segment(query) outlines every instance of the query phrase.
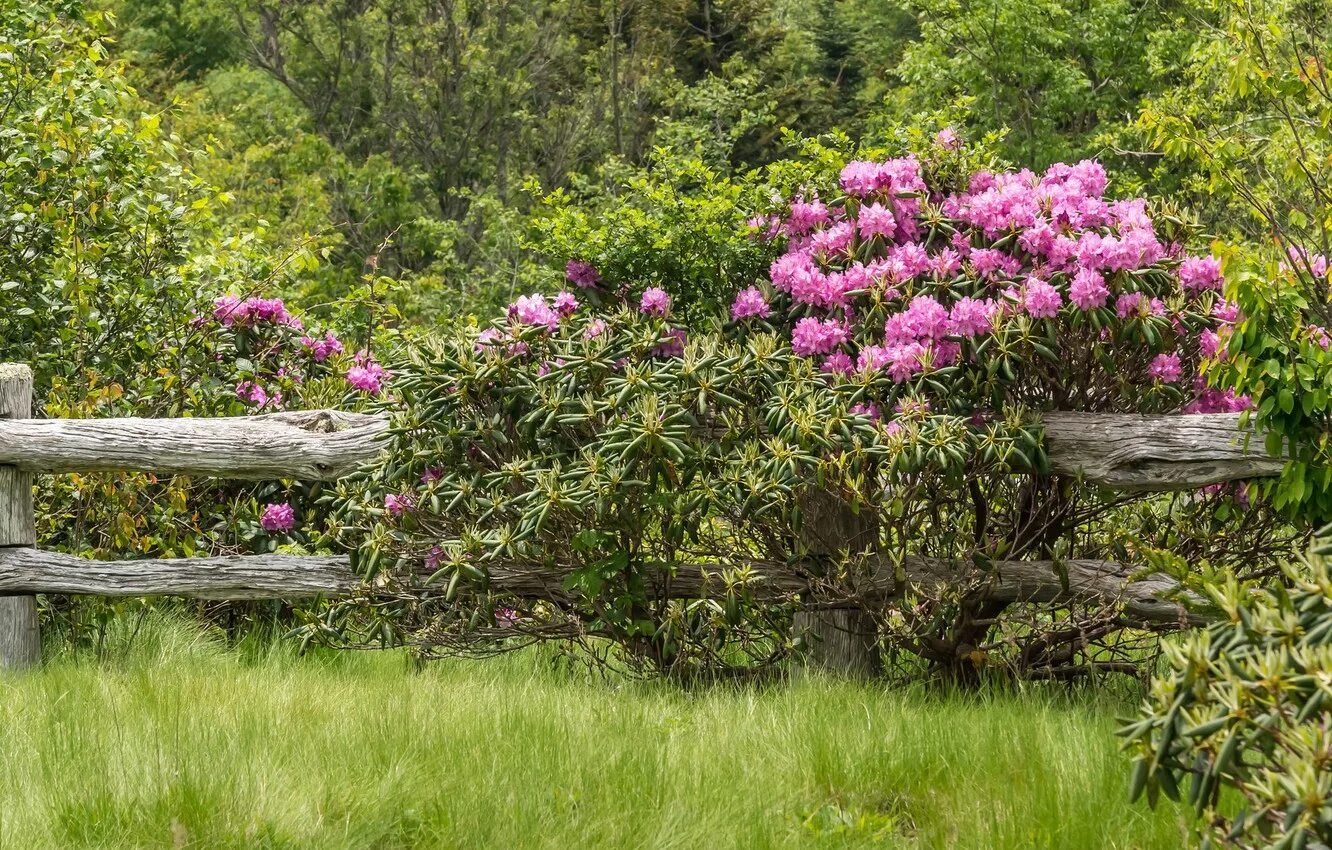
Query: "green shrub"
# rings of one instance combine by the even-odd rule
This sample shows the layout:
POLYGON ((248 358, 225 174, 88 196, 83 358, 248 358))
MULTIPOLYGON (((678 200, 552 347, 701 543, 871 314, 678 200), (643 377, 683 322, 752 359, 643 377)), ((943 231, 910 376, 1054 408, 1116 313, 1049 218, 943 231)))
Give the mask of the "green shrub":
MULTIPOLYGON (((1155 682, 1142 718, 1122 731, 1136 755, 1132 796, 1145 794, 1153 806, 1160 795, 1193 803, 1201 817, 1204 846, 1222 845, 1246 848, 1298 848, 1332 844, 1332 557, 1332 544, 1323 542, 1285 570, 1289 588, 1279 585, 1251 594, 1234 581, 1212 591, 1227 619, 1166 648, 1169 671, 1155 682)), ((1323 538, 1332 533, 1332 525, 1319 532, 1323 538)))

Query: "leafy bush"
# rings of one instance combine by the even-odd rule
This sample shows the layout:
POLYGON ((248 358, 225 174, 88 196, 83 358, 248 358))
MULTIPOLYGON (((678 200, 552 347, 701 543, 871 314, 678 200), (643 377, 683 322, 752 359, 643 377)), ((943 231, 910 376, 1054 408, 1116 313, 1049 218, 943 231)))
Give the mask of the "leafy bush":
MULTIPOLYGON (((1332 557, 1332 544, 1316 544, 1305 558, 1285 568, 1289 587, 1277 585, 1252 593, 1233 581, 1211 590, 1226 619, 1165 648, 1168 670, 1155 680, 1141 719, 1122 731, 1136 755, 1132 796, 1145 795, 1154 806, 1160 795, 1191 802, 1200 814, 1205 846, 1221 845, 1245 848, 1297 848, 1332 844, 1332 557)), ((1332 534, 1329 526, 1319 536, 1332 534)))
POLYGON ((1332 286, 1328 258, 1332 251, 1332 85, 1328 73, 1328 32, 1332 25, 1332 5, 1284 0, 1236 3, 1223 0, 1197 0, 1200 37, 1185 54, 1175 83, 1149 100, 1136 126, 1165 157, 1156 171, 1207 216, 1213 230, 1225 241, 1217 250, 1227 257, 1231 294, 1240 309, 1240 329, 1214 374, 1215 381, 1253 396, 1256 424, 1269 438, 1269 451, 1288 451, 1291 460, 1280 479, 1261 486, 1274 504, 1306 524, 1317 525, 1332 519, 1332 463, 1327 436, 1332 404, 1332 356, 1328 352, 1332 286))
MULTIPOLYGON (((121 65, 107 58, 104 15, 80 13, 76 4, 32 3, 0 7, 0 98, 7 110, 0 151, 0 359, 29 363, 35 372, 35 414, 56 417, 231 415, 307 406, 354 406, 372 385, 373 362, 357 352, 369 346, 385 310, 375 301, 385 287, 372 277, 362 284, 373 291, 330 310, 319 329, 309 328, 278 299, 260 297, 268 288, 281 288, 293 272, 319 263, 311 251, 277 254, 256 233, 224 231, 214 213, 225 199, 194 175, 195 153, 165 131, 127 83, 121 65), (335 347, 327 336, 334 329, 348 341, 335 347)), ((309 489, 280 482, 238 483, 125 473, 41 477, 37 496, 38 540, 45 547, 106 557, 142 555, 175 556, 222 550, 268 550, 284 544, 321 545, 323 511, 309 489), (258 522, 263 505, 294 502, 304 530, 278 534, 258 522)), ((48 599, 53 624, 74 629, 104 621, 125 603, 48 599)))
POLYGON ((422 346, 395 368, 396 444, 378 482, 385 503, 364 506, 379 523, 362 553, 367 571, 404 594, 382 623, 430 646, 490 650, 498 637, 611 637, 638 663, 675 670, 773 660, 790 648, 779 606, 812 577, 811 597, 880 607, 893 645, 958 676, 1000 664, 1048 676, 1095 670, 1094 646, 1128 622, 1106 604, 1032 609, 987 597, 991 561, 1007 558, 1146 558, 1165 547, 1225 564, 1247 545, 1265 553, 1283 544, 1260 505, 1247 508, 1232 488, 1168 499, 1114 496, 1048 472, 1035 413, 1051 409, 1156 411, 1242 409, 1246 400, 1196 384, 1199 365, 1229 330, 1218 262, 1181 253, 1185 229, 1168 215, 1150 217, 1144 200, 1105 201, 1105 175, 1094 162, 1054 166, 1045 174, 972 172, 968 152, 945 132, 924 159, 855 160, 828 178, 816 167, 800 190, 749 230, 778 253, 765 282, 736 294, 729 317, 706 319, 700 298, 689 331, 676 324, 672 295, 658 286, 623 287, 584 263, 569 266, 575 291, 522 297, 491 327, 422 346), (826 533, 831 509, 864 516, 861 539, 813 543, 809 533, 826 533), (939 558, 945 578, 932 582, 903 573, 903 557, 939 558))
POLYGON ((738 282, 756 282, 772 258, 772 250, 746 235, 744 222, 765 203, 763 183, 753 175, 732 177, 711 167, 696 156, 659 148, 648 167, 639 169, 612 161, 604 168, 598 183, 578 181, 572 187, 548 193, 534 219, 532 245, 559 264, 586 264, 595 268, 601 285, 589 294, 607 291, 614 297, 637 296, 648 286, 669 288, 676 302, 676 312, 687 317, 705 313, 730 296, 738 282))

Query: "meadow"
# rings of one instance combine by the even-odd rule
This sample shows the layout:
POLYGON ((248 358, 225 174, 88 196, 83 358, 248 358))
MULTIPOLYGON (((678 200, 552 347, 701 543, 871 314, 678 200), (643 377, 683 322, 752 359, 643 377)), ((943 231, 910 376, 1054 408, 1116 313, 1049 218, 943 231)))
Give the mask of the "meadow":
POLYGON ((55 651, 41 670, 0 679, 0 755, 7 779, 0 786, 0 847, 343 848, 538 847, 729 848, 845 847, 930 848, 1179 848, 1187 839, 1180 809, 1167 804, 1155 811, 1126 800, 1128 764, 1112 732, 1134 699, 1107 691, 1054 692, 1037 688, 969 696, 813 677, 771 686, 711 686, 685 690, 668 684, 610 678, 553 664, 550 652, 529 650, 484 661, 449 660, 419 666, 402 651, 297 655, 291 643, 254 639, 229 648, 191 624, 156 615, 137 629, 118 625, 100 656, 55 651))

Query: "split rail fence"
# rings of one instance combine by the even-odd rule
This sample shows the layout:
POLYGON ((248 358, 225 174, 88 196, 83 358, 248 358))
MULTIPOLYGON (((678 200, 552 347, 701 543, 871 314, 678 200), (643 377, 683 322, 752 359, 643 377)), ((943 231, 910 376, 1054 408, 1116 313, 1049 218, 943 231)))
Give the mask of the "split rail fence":
MULTIPOLYGON (((109 596, 171 595, 211 599, 294 598, 345 593, 358 583, 346 556, 253 555, 170 559, 92 560, 36 549, 32 480, 33 474, 121 470, 248 479, 334 480, 373 460, 389 423, 381 417, 326 410, 221 418, 31 419, 32 374, 25 364, 0 364, 0 667, 26 668, 41 660, 35 594, 83 594, 109 596)), ((1157 491, 1192 489, 1218 482, 1277 475, 1284 463, 1264 453, 1261 439, 1242 432, 1237 414, 1153 416, 1068 413, 1048 413, 1044 418, 1046 446, 1053 470, 1122 490, 1157 491)), ((1074 559, 1056 566, 1050 561, 1002 561, 994 563, 990 594, 997 599, 1050 602, 1078 598, 1120 601, 1126 614, 1147 623, 1196 618, 1167 596, 1177 585, 1165 575, 1141 576, 1133 565, 1074 559)), ((864 665, 872 649, 855 609, 807 612, 796 625, 816 633, 814 662, 853 671, 864 665)), ((494 574, 492 587, 520 595, 559 599, 565 577, 552 574, 549 580, 494 574)), ((662 590, 673 596, 693 598, 707 587, 702 568, 683 565, 662 590)), ((949 564, 909 557, 902 567, 913 582, 947 582, 949 564)), ((845 545, 864 532, 832 508, 820 526, 832 532, 832 545, 845 545)), ((796 573, 767 577, 773 596, 805 592, 809 581, 796 573)), ((890 591, 896 566, 864 579, 890 591)), ((806 541, 813 556, 831 545, 826 532, 821 543, 806 541)))

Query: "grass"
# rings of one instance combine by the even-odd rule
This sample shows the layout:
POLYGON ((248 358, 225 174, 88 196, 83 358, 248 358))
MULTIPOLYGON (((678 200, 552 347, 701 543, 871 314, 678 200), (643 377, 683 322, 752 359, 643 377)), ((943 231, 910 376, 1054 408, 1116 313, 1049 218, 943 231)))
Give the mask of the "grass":
POLYGON ((966 848, 1179 848, 1187 835, 1177 808, 1155 810, 1126 802, 1127 765, 1112 734, 1125 702, 1037 693, 963 698, 814 679, 760 689, 721 687, 685 692, 660 683, 624 683, 554 671, 541 653, 530 652, 487 661, 437 663, 416 672, 401 653, 343 654, 296 658, 285 644, 228 651, 181 623, 151 623, 108 661, 58 656, 37 673, 0 678, 0 847, 397 848, 762 848, 811 847, 966 848))

